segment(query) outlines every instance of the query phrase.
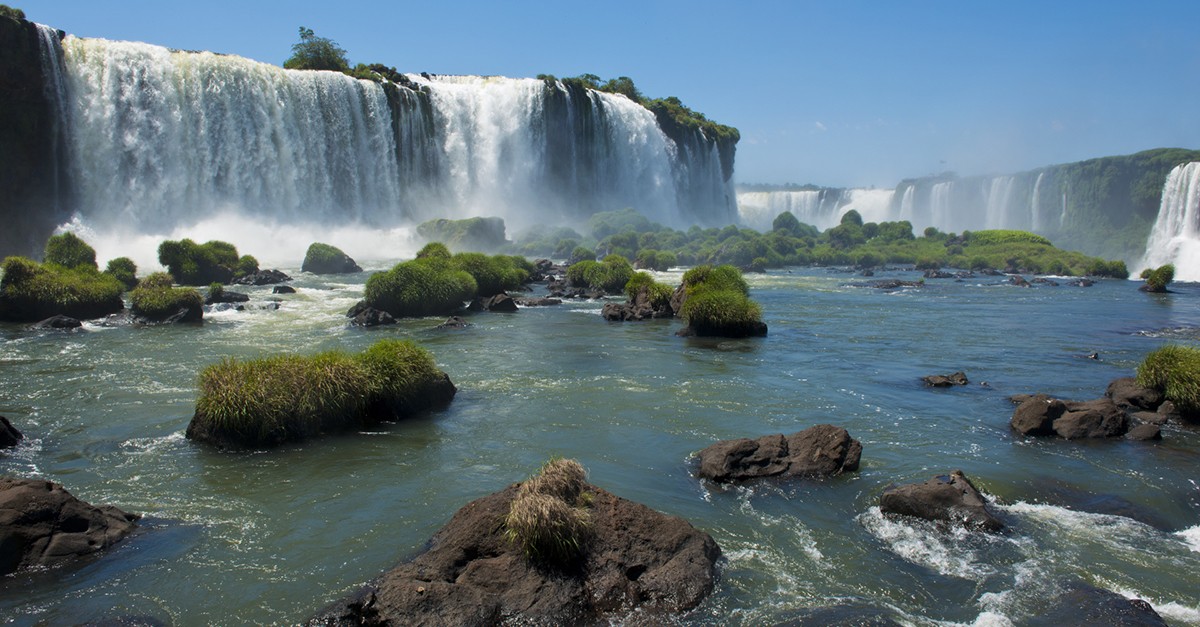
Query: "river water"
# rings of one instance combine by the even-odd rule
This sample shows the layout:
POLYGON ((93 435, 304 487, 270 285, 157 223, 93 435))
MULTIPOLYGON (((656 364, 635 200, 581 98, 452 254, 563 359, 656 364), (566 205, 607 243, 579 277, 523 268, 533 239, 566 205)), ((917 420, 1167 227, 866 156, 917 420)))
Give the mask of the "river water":
MULTIPOLYGON (((727 341, 676 338, 677 320, 609 324, 598 315, 602 302, 578 302, 505 314, 479 314, 465 330, 433 330, 439 319, 406 320, 391 328, 348 329, 343 314, 361 295, 366 276, 393 263, 380 260, 358 276, 318 277, 287 266, 299 293, 272 297, 269 287, 247 289, 259 306, 276 297, 282 308, 210 314, 202 326, 109 329, 91 326, 77 333, 41 333, 0 325, 0 411, 28 436, 18 449, 0 452, 0 473, 59 481, 77 497, 144 514, 140 533, 84 565, 0 580, 0 618, 11 624, 59 624, 144 615, 177 625, 297 623, 415 552, 461 505, 527 477, 554 454, 579 459, 593 484, 685 519, 713 535, 725 553, 715 594, 680 624, 762 625, 808 608, 836 605, 882 609, 908 625, 1019 625, 1035 622, 1066 581, 1078 580, 1148 600, 1173 624, 1200 624, 1195 573, 1200 572, 1200 429, 1168 425, 1162 442, 1025 440, 1009 431, 1010 394, 1040 391, 1072 399, 1098 398, 1112 378, 1130 375, 1144 355, 1165 342, 1200 342, 1200 286, 1180 285, 1169 295, 1140 294, 1133 282, 1099 281, 1092 287, 1011 287, 1001 278, 928 281, 926 286, 889 292, 848 285, 863 278, 817 269, 794 269, 747 276, 771 330, 767 338, 727 341), (222 453, 183 438, 194 404, 198 371, 226 356, 248 357, 339 348, 355 352, 383 337, 411 337, 427 348, 460 389, 449 408, 367 433, 353 433, 262 452, 222 453), (864 444, 862 470, 832 479, 720 489, 696 481, 688 456, 719 439, 790 433, 822 422, 843 426, 864 444), (924 523, 886 519, 877 510, 879 495, 889 484, 919 481, 960 468, 991 498, 1010 529, 998 535, 942 531, 924 523), (972 384, 954 389, 925 389, 920 376, 964 370, 972 384)), ((659 276, 677 283, 679 271, 659 276)))

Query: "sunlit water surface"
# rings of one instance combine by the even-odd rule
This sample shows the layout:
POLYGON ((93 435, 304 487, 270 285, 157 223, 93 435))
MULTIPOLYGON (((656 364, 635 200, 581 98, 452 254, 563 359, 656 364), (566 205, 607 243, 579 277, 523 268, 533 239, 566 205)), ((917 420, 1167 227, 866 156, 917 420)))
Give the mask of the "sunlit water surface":
MULTIPOLYGON (((269 287, 249 288, 257 305, 281 299, 281 309, 211 314, 201 326, 87 329, 76 333, 41 333, 0 325, 0 410, 28 436, 18 449, 0 453, 0 473, 54 480, 88 502, 109 503, 144 515, 140 533, 84 565, 0 580, 0 617, 15 624, 59 624, 144 615, 181 625, 299 622, 414 553, 463 504, 523 479, 554 454, 575 458, 588 467, 593 484, 685 519, 714 536, 724 552, 716 593, 680 624, 759 625, 787 618, 802 609, 834 605, 878 608, 911 625, 1028 624, 1054 600, 1059 583, 1075 579, 1148 600, 1173 624, 1200 624, 1195 573, 1200 572, 1200 430, 1169 425, 1161 442, 1025 440, 1009 431, 1010 394, 1041 391, 1071 399, 1097 398, 1111 379, 1130 375, 1145 354, 1163 343, 1200 341, 1200 288, 1183 284, 1171 295, 1143 295, 1130 282, 1100 281, 1094 287, 1011 287, 1001 278, 929 281, 925 287, 889 292, 847 285, 863 278, 819 270, 779 271, 747 277, 771 330, 768 338, 718 341, 675 338, 678 322, 607 323, 598 314, 603 302, 569 302, 561 306, 473 316, 466 330, 435 330, 435 317, 369 330, 346 328, 344 313, 361 295, 367 274, 322 278, 283 268, 297 278, 295 295, 272 296, 269 287), (340 349, 354 352, 386 336, 412 338, 430 350, 460 389, 449 408, 367 433, 352 433, 263 452, 221 453, 184 439, 200 369, 223 358, 340 349), (719 439, 797 431, 822 422, 844 426, 864 444, 862 470, 833 479, 719 489, 693 479, 688 456, 719 439), (884 518, 876 504, 889 484, 919 481, 959 467, 991 497, 1010 528, 999 535, 940 531, 929 524, 884 518), (964 370, 972 384, 954 389, 925 389, 920 376, 964 370), (1123 506, 1123 516, 1082 511, 1095 495, 1123 506)), ((677 283, 678 271, 659 278, 677 283)))

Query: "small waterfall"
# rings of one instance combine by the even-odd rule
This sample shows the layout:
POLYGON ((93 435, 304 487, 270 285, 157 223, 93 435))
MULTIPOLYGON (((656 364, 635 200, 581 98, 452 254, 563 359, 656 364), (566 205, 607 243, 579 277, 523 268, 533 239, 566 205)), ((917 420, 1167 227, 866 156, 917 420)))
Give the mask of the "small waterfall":
POLYGON ((822 203, 827 190, 801 190, 797 191, 745 192, 737 195, 740 223, 748 227, 763 232, 770 231, 775 217, 784 212, 791 212, 800 222, 816 226, 819 230, 837 225, 836 204, 822 203))
POLYGON ((848 189, 843 194, 843 202, 837 211, 839 222, 842 215, 851 210, 857 211, 865 222, 875 222, 894 221, 890 215, 891 204, 895 192, 891 189, 848 189))
POLYGON ((1157 218, 1147 242, 1146 252, 1141 268, 1154 268, 1171 262, 1176 268, 1175 279, 1186 281, 1200 281, 1200 161, 1176 166, 1167 176, 1163 189, 1161 203, 1157 218))
POLYGON ((1043 171, 1038 174, 1033 188, 1031 202, 1031 230, 1036 232, 1044 229, 1042 222, 1040 203, 1040 190, 1045 172, 1043 171))
POLYGON ((901 220, 913 221, 915 212, 915 198, 916 186, 911 184, 905 187, 902 195, 898 219, 901 220))
MULTIPOLYGON (((931 225, 943 231, 949 231, 953 229, 954 216, 951 201, 954 185, 953 181, 934 183, 930 195, 930 205, 931 225)), ((916 224, 914 228, 920 228, 916 224)))
POLYGON ((49 118, 52 122, 51 134, 51 168, 50 177, 56 209, 60 209, 64 203, 65 187, 64 175, 62 171, 66 156, 66 128, 69 124, 68 98, 65 76, 65 66, 57 30, 42 24, 36 24, 39 36, 40 58, 42 73, 44 80, 44 93, 49 106, 49 118))
POLYGON ((987 191, 985 204, 984 229, 1022 228, 1018 221, 1013 219, 1010 209, 1013 187, 1014 177, 1010 176, 993 177, 986 184, 987 191))

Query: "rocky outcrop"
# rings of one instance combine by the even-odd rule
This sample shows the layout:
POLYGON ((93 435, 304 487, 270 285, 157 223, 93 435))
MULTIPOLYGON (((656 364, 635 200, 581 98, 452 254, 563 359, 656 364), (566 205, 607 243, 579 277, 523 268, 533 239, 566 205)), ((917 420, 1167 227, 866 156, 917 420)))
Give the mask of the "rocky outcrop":
POLYGON ((1062 590, 1055 595, 1053 605, 1039 615, 1039 625, 1103 625, 1111 627, 1153 627, 1168 625, 1147 601, 1139 599, 1129 599, 1119 594, 1079 581, 1062 585, 1062 590))
POLYGON ((1129 429, 1128 415, 1108 399, 1097 399, 1090 401, 1064 403, 1066 412, 1052 423, 1054 432, 1059 436, 1066 439, 1099 438, 1107 438, 1123 436, 1129 429))
POLYGON ((948 375, 931 375, 922 377, 922 381, 928 386, 933 387, 946 387, 967 385, 969 382, 964 372, 959 371, 948 375))
POLYGON ((1106 389, 1105 396, 1112 400, 1116 405, 1124 409, 1139 411, 1154 411, 1165 401, 1162 393, 1157 390, 1139 385, 1135 378, 1127 377, 1113 380, 1106 389))
POLYGON ((1067 439, 1128 437, 1128 439, 1145 441, 1161 439, 1160 425, 1168 421, 1173 409, 1158 391, 1140 386, 1134 378, 1119 378, 1110 383, 1103 398, 1087 401, 1064 401, 1043 395, 1013 395, 1012 400, 1016 406, 1010 422, 1011 427, 1020 434, 1030 436, 1057 436, 1067 439))
POLYGON ((64 330, 68 331, 82 329, 82 322, 75 318, 63 315, 56 315, 38 322, 30 326, 30 330, 64 330))
POLYGON ((351 319, 348 326, 359 327, 370 327, 395 324, 396 320, 392 315, 385 311, 373 308, 366 305, 365 301, 360 301, 347 312, 347 316, 351 319))
POLYGON ((250 301, 250 296, 247 294, 222 289, 218 290, 210 289, 206 295, 204 303, 210 305, 221 303, 244 303, 250 301))
POLYGON ((696 454, 699 464, 697 476, 716 482, 730 482, 763 477, 776 477, 780 478, 832 476, 858 469, 862 450, 861 443, 851 437, 845 429, 831 425, 818 425, 790 435, 776 434, 753 439, 744 438, 717 442, 696 454))
POLYGON ((512 297, 505 293, 501 293, 486 298, 478 299, 482 307, 485 311, 504 313, 513 313, 519 310, 516 302, 512 297))
POLYGON ((24 438, 23 434, 12 425, 8 418, 0 415, 0 448, 7 448, 15 446, 24 438))
POLYGON ((269 269, 265 270, 259 270, 253 273, 235 279, 233 283, 244 285, 249 285, 260 286, 281 283, 292 280, 292 277, 276 269, 269 269))
POLYGON ((516 298, 516 303, 521 307, 532 307, 555 306, 562 304, 562 300, 557 298, 521 297, 523 298, 516 298))
POLYGON ((1003 523, 990 512, 982 495, 960 470, 956 470, 947 475, 938 475, 922 483, 894 486, 885 490, 880 500, 880 508, 883 513, 888 514, 911 516, 927 520, 964 526, 968 528, 990 531, 998 531, 1004 527, 1003 523))
POLYGON ((391 570, 314 619, 311 624, 344 625, 494 625, 499 624, 578 625, 610 624, 635 611, 639 623, 669 622, 669 616, 695 608, 713 589, 720 550, 713 539, 684 520, 621 498, 590 484, 582 489, 591 496, 588 509, 592 535, 575 563, 560 568, 532 561, 505 536, 504 521, 520 488, 516 485, 467 504, 430 541, 426 550, 414 559, 391 570))
POLYGON ((272 294, 293 294, 297 291, 294 287, 286 285, 275 285, 272 290, 272 294))
POLYGON ((606 303, 602 309, 601 314, 606 320, 617 322, 624 321, 639 321, 651 319, 670 318, 675 317, 675 311, 669 303, 664 303, 657 307, 652 303, 648 287, 642 286, 631 300, 624 303, 606 303))
POLYGON ((124 512, 112 506, 93 506, 74 497, 60 485, 46 481, 4 477, 0 477, 0 572, 5 574, 33 567, 50 567, 57 566, 110 547, 134 531, 139 516, 124 512))
POLYGON ((317 274, 344 274, 361 272, 362 268, 349 256, 338 248, 330 245, 315 243, 310 246, 302 263, 301 271, 317 274))

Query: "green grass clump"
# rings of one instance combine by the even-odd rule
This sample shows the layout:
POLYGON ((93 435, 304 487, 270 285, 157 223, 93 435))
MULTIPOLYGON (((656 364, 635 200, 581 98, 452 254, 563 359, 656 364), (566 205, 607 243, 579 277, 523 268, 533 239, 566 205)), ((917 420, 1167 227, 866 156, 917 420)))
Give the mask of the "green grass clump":
POLYGON ((489 256, 481 253, 470 252, 453 255, 450 260, 451 267, 469 273, 476 281, 478 295, 487 297, 518 288, 529 279, 530 273, 515 263, 516 258, 502 255, 489 256))
POLYGON ((599 289, 612 294, 621 293, 633 275, 634 271, 628 260, 624 256, 610 254, 601 261, 587 260, 576 263, 567 268, 567 280, 573 287, 584 287, 592 289, 599 289))
POLYGON ((1155 269, 1148 268, 1142 271, 1140 277, 1145 280, 1144 291, 1151 292, 1165 292, 1168 285, 1173 281, 1174 277, 1175 268, 1173 264, 1167 264, 1155 269))
POLYGON ((193 320, 201 318, 204 298, 195 288, 173 287, 173 276, 159 272, 146 276, 130 293, 131 312, 141 317, 156 321, 160 321, 175 315, 182 310, 188 310, 189 314, 185 318, 193 320))
POLYGON ((701 289, 708 290, 729 290, 748 296, 749 292, 749 287, 739 269, 729 265, 712 266, 708 265, 702 265, 689 269, 683 276, 682 283, 689 290, 689 294, 701 289))
POLYGON ((726 265, 713 267, 709 266, 698 266, 685 273, 683 281, 687 294, 679 314, 696 335, 707 336, 740 337, 765 334, 765 326, 761 322, 762 308, 748 297, 749 289, 739 269, 726 265))
POLYGON ((586 484, 586 471, 576 460, 556 458, 544 464, 538 474, 521 484, 504 521, 505 538, 519 547, 530 560, 552 566, 562 566, 571 563, 582 555, 593 532, 592 522, 588 508, 591 495, 584 491, 586 484))
POLYGON ((1052 242, 1044 237, 1027 231, 994 229, 988 230, 974 231, 970 233, 969 239, 972 245, 1006 245, 1018 243, 1029 243, 1052 247, 1052 242))
POLYGON ((1172 401, 1180 412, 1192 420, 1200 417, 1200 348, 1178 345, 1166 345, 1148 354, 1137 368, 1137 382, 1144 387, 1155 389, 1163 393, 1166 399, 1172 401))
POLYGON ((0 265, 4 277, 0 278, 0 319, 21 322, 35 322, 59 314, 81 319, 97 318, 120 311, 124 306, 121 296, 125 286, 112 275, 100 273, 95 267, 82 264, 75 267, 68 267, 53 263, 42 264, 24 257, 7 257, 0 265))
POLYGON ((647 272, 636 272, 625 285, 625 293, 628 299, 632 302, 643 288, 647 290, 651 307, 658 309, 669 307, 674 290, 671 286, 657 281, 647 272))
POLYGON ((447 398, 444 390, 453 395, 453 386, 435 364, 429 353, 409 341, 392 339, 380 341, 356 356, 333 350, 310 356, 282 355, 246 361, 227 359, 206 368, 200 375, 196 413, 188 429, 188 437, 226 445, 246 447, 269 446, 322 433, 369 426, 385 419, 397 419, 447 398))
POLYGON ((122 283, 126 290, 132 289, 137 285, 138 281, 136 276, 137 268, 135 263, 129 257, 119 257, 109 261, 103 273, 113 276, 122 283))
POLYGON ((55 264, 68 268, 74 268, 85 266, 94 270, 98 269, 95 250, 72 232, 67 232, 50 237, 45 247, 44 262, 55 264))
POLYGON ((158 250, 159 262, 168 268, 169 273, 182 285, 202 286, 217 282, 228 284, 236 277, 244 276, 258 271, 257 259, 249 255, 239 257, 236 247, 229 243, 215 240, 200 245, 189 239, 176 241, 168 240, 161 243, 158 250))
POLYGON ((449 314, 461 308, 465 302, 475 297, 477 290, 476 280, 468 273, 451 267, 449 260, 439 257, 427 257, 400 263, 390 270, 372 275, 365 284, 365 301, 370 306, 387 312, 396 317, 417 317, 449 314))

